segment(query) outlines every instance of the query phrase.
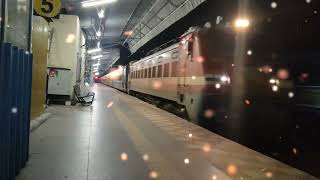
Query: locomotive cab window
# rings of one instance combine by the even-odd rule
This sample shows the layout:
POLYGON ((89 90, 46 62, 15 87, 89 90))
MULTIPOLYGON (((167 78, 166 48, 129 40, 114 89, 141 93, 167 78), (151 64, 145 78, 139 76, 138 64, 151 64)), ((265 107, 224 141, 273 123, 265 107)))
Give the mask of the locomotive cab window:
POLYGON ((188 56, 189 54, 192 58, 193 54, 193 45, 194 45, 193 41, 190 41, 189 39, 188 44, 188 56))

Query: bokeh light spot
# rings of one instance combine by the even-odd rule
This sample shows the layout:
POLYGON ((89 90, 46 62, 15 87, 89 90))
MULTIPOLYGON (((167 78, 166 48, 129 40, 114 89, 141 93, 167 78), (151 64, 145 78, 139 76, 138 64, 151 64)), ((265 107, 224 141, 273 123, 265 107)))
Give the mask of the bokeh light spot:
POLYGON ((251 101, 247 99, 246 98, 245 103, 246 105, 250 105, 251 103, 251 101))
POLYGON ((142 158, 143 158, 144 161, 148 161, 149 159, 149 155, 148 154, 144 154, 142 158))
POLYGON ((156 171, 152 171, 149 173, 149 177, 152 179, 156 179, 160 176, 159 175, 156 171))
POLYGON ((215 115, 215 111, 211 109, 207 109, 204 113, 205 118, 210 119, 214 117, 215 115))
POLYGON ((184 158, 184 163, 187 164, 191 163, 190 162, 190 161, 187 157, 185 160, 184 158))
POLYGON ((18 110, 16 107, 13 107, 11 110, 12 113, 15 114, 19 111, 18 110))
POLYGON ((126 153, 122 153, 120 156, 121 160, 123 161, 127 161, 128 159, 128 155, 126 153))
POLYGON ((271 172, 266 172, 265 175, 267 178, 272 178, 273 177, 273 173, 271 172))
POLYGON ((111 103, 110 101, 107 105, 107 108, 111 108, 113 105, 114 104, 112 100, 111 103))
POLYGON ((289 92, 288 95, 289 98, 293 98, 294 97, 294 93, 293 92, 289 92))
POLYGON ((288 79, 289 78, 289 74, 288 70, 284 69, 280 69, 277 73, 277 77, 282 80, 288 79))
POLYGON ((276 7, 277 9, 278 5, 276 2, 272 2, 271 4, 271 8, 275 9, 276 7))
POLYGON ((234 176, 237 172, 238 170, 236 166, 232 164, 230 164, 227 168, 227 173, 232 176, 234 176))
POLYGON ((211 147, 210 144, 206 144, 208 143, 204 144, 202 147, 202 150, 205 152, 210 152, 211 151, 211 147))

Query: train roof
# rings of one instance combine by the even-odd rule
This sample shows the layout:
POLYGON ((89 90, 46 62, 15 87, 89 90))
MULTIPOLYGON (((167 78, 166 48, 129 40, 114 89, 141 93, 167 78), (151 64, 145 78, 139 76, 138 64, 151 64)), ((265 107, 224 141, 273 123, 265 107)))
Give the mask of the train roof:
POLYGON ((148 61, 154 57, 164 53, 173 49, 175 49, 179 47, 179 43, 176 43, 160 51, 146 57, 140 60, 133 62, 132 65, 138 64, 144 62, 148 61))

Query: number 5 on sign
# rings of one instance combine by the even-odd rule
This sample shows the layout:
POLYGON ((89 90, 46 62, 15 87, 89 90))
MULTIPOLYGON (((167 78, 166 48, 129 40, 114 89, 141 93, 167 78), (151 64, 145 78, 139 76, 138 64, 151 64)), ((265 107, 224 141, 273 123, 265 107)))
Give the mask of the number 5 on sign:
POLYGON ((37 14, 41 16, 51 18, 55 17, 60 13, 61 7, 61 0, 34 0, 34 9, 37 14))

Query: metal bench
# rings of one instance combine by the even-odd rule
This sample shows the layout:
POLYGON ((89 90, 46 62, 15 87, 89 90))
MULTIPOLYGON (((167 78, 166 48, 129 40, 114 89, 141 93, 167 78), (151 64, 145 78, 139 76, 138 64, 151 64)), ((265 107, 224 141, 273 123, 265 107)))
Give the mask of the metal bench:
POLYGON ((78 103, 80 103, 84 106, 92 105, 93 102, 95 97, 95 93, 91 92, 90 92, 86 95, 85 96, 81 96, 80 86, 78 85, 74 85, 76 86, 73 86, 75 94, 78 100, 78 103))

